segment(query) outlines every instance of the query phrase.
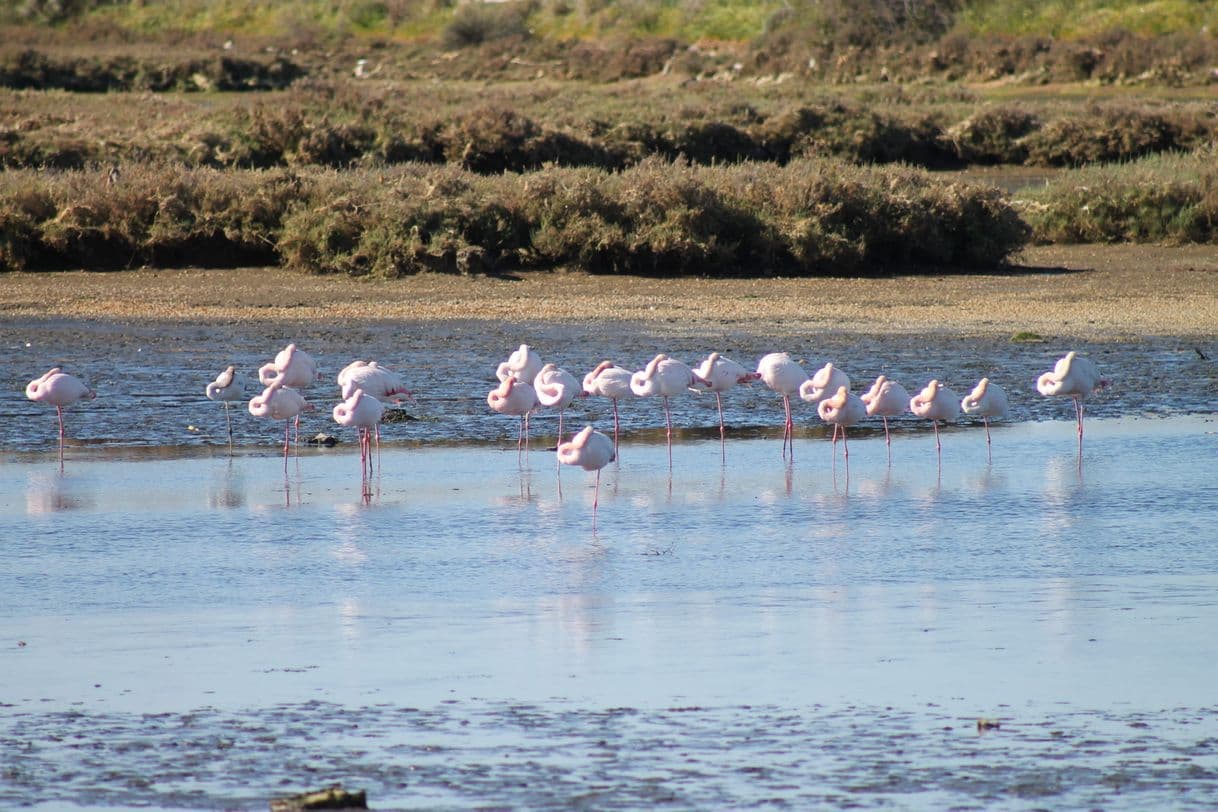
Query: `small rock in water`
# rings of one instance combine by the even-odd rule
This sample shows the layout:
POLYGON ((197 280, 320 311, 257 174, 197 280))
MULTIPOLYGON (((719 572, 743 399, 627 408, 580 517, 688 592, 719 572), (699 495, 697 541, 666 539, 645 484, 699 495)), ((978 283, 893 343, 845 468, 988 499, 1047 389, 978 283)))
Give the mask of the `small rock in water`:
POLYGON ((367 809, 366 792, 362 790, 354 792, 346 791, 341 784, 335 784, 320 790, 307 792, 292 796, 271 800, 270 805, 271 812, 301 812, 309 810, 367 809))
POLYGON ((977 719, 977 727, 979 731, 992 730, 1001 729, 1001 722, 997 720, 982 718, 977 719))
POLYGON ((335 436, 322 433, 321 432, 305 441, 307 445, 331 447, 335 445, 339 442, 335 436))
POLYGON ((382 418, 382 423, 394 423, 416 421, 419 419, 401 409, 386 409, 382 418))

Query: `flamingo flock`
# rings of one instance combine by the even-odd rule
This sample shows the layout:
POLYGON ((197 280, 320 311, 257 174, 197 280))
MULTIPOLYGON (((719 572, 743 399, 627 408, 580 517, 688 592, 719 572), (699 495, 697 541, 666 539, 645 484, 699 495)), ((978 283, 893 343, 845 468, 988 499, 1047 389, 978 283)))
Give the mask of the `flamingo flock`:
MULTIPOLYGON (((599 498, 599 470, 620 456, 618 402, 631 397, 660 399, 664 413, 668 462, 672 464, 672 413, 669 399, 691 392, 715 394, 722 456, 727 435, 722 398, 736 386, 759 382, 782 398, 784 413, 782 456, 794 455, 792 397, 814 404, 820 420, 833 427, 833 456, 840 431, 844 457, 849 460, 848 430, 870 418, 881 417, 891 463, 889 419, 907 413, 932 422, 939 460, 943 453, 938 424, 952 422, 962 413, 981 417, 986 429, 987 457, 993 453, 989 422, 1009 415, 1008 395, 1000 385, 983 377, 963 399, 936 378, 911 397, 901 384, 881 374, 864 394, 853 393, 851 377, 830 362, 811 375, 786 351, 761 356, 754 371, 714 351, 694 368, 661 352, 636 372, 605 359, 581 379, 553 363, 545 363, 535 349, 524 343, 495 368, 499 384, 485 396, 490 410, 519 419, 518 456, 528 450, 529 416, 544 408, 558 411, 557 462, 597 472, 594 512, 599 498), (565 412, 577 398, 609 398, 614 418, 613 438, 589 426, 565 439, 565 412)), ((331 411, 336 425, 357 429, 365 475, 372 471, 374 442, 379 456, 379 429, 387 404, 414 399, 399 374, 375 361, 357 360, 345 366, 335 379, 342 399, 331 411)), ((315 410, 302 393, 321 379, 315 359, 294 344, 289 344, 257 372, 264 390, 247 401, 250 415, 284 422, 284 458, 287 465, 293 424, 299 433, 299 415, 315 410)), ((1083 446, 1084 400, 1109 384, 1091 361, 1071 351, 1035 381, 1037 392, 1046 397, 1067 396, 1074 402, 1080 460, 1083 446)), ((56 406, 59 427, 59 459, 63 465, 64 408, 97 395, 79 379, 56 366, 26 386, 27 399, 56 406)), ((246 397, 235 367, 230 364, 204 390, 205 397, 224 405, 231 452, 232 428, 229 405, 246 397)))

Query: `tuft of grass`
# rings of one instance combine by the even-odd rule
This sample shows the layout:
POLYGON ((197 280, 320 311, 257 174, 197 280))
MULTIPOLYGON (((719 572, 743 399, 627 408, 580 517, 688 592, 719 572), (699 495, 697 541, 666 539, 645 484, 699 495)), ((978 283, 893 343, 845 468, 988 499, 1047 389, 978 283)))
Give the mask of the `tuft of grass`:
POLYGON ((1040 334, 1030 331, 1019 331, 1012 335, 1010 341, 1014 343, 1039 343, 1045 340, 1040 334))

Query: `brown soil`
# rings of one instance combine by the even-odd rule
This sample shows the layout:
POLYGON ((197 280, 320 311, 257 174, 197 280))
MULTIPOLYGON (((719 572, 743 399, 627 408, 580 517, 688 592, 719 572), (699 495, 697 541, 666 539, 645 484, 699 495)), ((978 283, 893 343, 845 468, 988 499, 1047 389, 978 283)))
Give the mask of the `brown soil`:
POLYGON ((488 319, 492 320, 574 322, 586 320, 668 323, 673 330, 700 329, 717 325, 788 334, 830 330, 884 334, 909 334, 928 330, 973 335, 1009 335, 1021 332, 1099 340, 1155 335, 1211 336, 1218 331, 1218 251, 1212 246, 1043 246, 1025 251, 1009 272, 980 275, 906 276, 878 279, 781 279, 747 280, 651 279, 532 272, 513 279, 424 274, 390 282, 309 276, 277 268, 221 270, 144 270, 109 273, 12 273, 0 276, 0 312, 6 318, 76 318, 121 321, 225 322, 248 321, 488 319))

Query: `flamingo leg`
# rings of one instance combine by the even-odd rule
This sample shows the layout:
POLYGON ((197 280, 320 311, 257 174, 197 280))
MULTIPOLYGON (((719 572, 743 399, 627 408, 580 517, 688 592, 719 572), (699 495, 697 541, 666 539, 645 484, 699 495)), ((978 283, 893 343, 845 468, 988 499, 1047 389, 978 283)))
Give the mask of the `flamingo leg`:
POLYGON ((233 440, 231 420, 230 410, 228 401, 224 401, 223 403, 225 411, 228 434, 228 440, 229 452, 231 456, 232 450, 233 440))
POLYGON ((600 469, 597 469, 596 474, 593 509, 595 514, 598 506, 599 496, 600 473, 600 469))
POLYGON ((938 427, 938 420, 932 420, 932 424, 934 427, 936 443, 937 455, 941 465, 941 445, 938 427))
POLYGON ((558 439, 556 445, 563 443, 564 425, 564 408, 560 408, 558 435, 558 439))
POLYGON ((1078 442, 1080 455, 1083 447, 1083 430, 1084 408, 1082 401, 1077 396, 1073 398, 1076 409, 1078 442))
POLYGON ((296 415, 294 423, 295 427, 295 446, 298 453, 299 447, 299 422, 300 418, 299 414, 296 415))
POLYGON ((667 396, 663 396, 663 402, 666 420, 666 435, 669 467, 671 470, 672 460, 672 433, 671 414, 669 406, 669 400, 667 396))
POLYGON ((716 392, 716 399, 720 425, 721 446, 725 441, 725 425, 721 397, 721 393, 716 392))
POLYGON ((887 417, 886 415, 882 415, 885 433, 886 444, 888 455, 888 461, 891 465, 891 442, 887 417))
POLYGON ((614 453, 616 458, 618 454, 619 436, 619 423, 618 404, 617 399, 611 399, 614 419, 614 453))
MULTIPOLYGON (((844 458, 848 460, 849 455, 847 435, 847 431, 845 427, 842 427, 842 437, 844 448, 844 458)), ((836 433, 836 427, 835 429, 835 435, 836 433)))
POLYGON ((790 445, 791 455, 793 460, 793 423, 791 414, 790 401, 789 396, 784 395, 783 399, 785 415, 784 432, 783 458, 786 459, 788 445, 790 445))
POLYGON ((65 433, 64 429, 63 410, 61 406, 56 406, 58 422, 59 438, 59 459, 62 471, 64 459, 64 441, 65 433))
POLYGON ((987 449, 987 460, 992 462, 992 454, 991 439, 988 421, 988 416, 983 416, 983 422, 986 431, 987 449))
POLYGON ((289 450, 290 446, 290 430, 292 425, 290 420, 286 420, 285 423, 284 457, 285 469, 285 475, 287 470, 289 450))

